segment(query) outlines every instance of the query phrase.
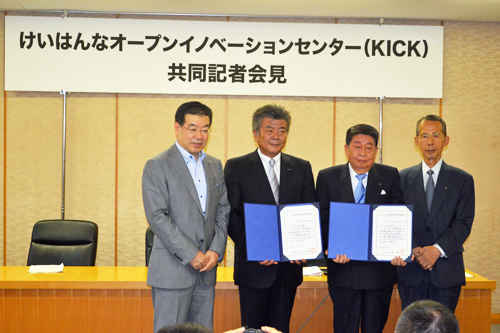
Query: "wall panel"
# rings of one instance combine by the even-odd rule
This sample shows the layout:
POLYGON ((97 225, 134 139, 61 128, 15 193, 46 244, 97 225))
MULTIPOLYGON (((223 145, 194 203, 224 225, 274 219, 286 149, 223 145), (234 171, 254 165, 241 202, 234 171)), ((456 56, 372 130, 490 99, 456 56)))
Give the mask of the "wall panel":
POLYGON ((7 226, 7 265, 26 265, 27 255, 29 248, 32 228, 35 222, 42 219, 60 218, 61 198, 62 124, 62 100, 59 93, 46 93, 42 94, 7 92, 7 139, 6 148, 7 160, 6 169, 7 173, 6 184, 7 206, 6 210, 7 226))
MULTIPOLYGON (((0 183, 2 190, 0 193, 1 203, 0 210, 2 218, 0 225, 0 263, 5 264, 4 259, 4 231, 7 231, 4 227, 4 183, 4 170, 5 172, 4 164, 4 149, 0 149, 0 159, 2 167, 0 168, 2 175, 0 178, 0 183)), ((2 134, 0 136, 0 147, 5 147, 4 136, 4 118, 5 112, 4 101, 4 79, 0 80, 0 126, 2 134)), ((5 41, 4 33, 5 33, 4 29, 0 28, 0 63, 4 64, 4 39, 5 41)), ((4 27, 5 18, 4 17, 4 12, 0 12, 0 27, 4 27)), ((0 66, 0 77, 3 78, 4 77, 4 66, 0 66)))
MULTIPOLYGON (((499 260, 497 250, 500 246, 499 234, 500 230, 500 210, 498 206, 499 198, 500 177, 493 176, 500 165, 500 140, 498 136, 498 127, 500 123, 500 48, 500 24, 494 23, 445 22, 445 44, 443 116, 447 121, 450 144, 443 156, 445 161, 461 168, 472 174, 475 182, 476 198, 476 214, 471 235, 466 243, 464 257, 468 268, 491 279, 500 280, 499 260)), ((500 299, 498 292, 493 294, 492 307, 494 313, 500 312, 500 299)))
POLYGON ((113 266, 115 253, 115 137, 115 106, 116 100, 114 94, 84 94, 70 93, 67 97, 66 165, 66 181, 65 218, 89 220, 98 224, 99 230, 99 241, 96 265, 103 266, 113 266))

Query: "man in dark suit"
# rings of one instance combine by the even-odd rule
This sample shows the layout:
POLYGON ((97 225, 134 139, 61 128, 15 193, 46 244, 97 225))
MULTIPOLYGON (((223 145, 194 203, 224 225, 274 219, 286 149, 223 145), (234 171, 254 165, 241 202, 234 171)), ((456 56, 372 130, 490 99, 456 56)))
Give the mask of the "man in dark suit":
POLYGON ((465 171, 448 165, 441 159, 442 152, 449 142, 446 130, 446 123, 439 116, 429 115, 417 120, 415 143, 423 155, 423 162, 400 172, 403 190, 406 202, 414 205, 413 224, 413 247, 414 263, 398 269, 398 285, 403 309, 416 300, 429 299, 442 303, 454 312, 459 298, 461 287, 465 282, 463 254, 463 245, 471 231, 475 209, 475 198, 473 177, 465 171))
POLYGON ((271 326, 285 333, 289 333, 289 324, 297 286, 302 283, 302 262, 298 261, 285 263, 278 263, 271 260, 260 262, 247 261, 244 210, 243 203, 270 204, 289 204, 313 202, 317 200, 314 186, 314 182, 310 162, 282 153, 291 124, 291 115, 281 106, 267 105, 258 109, 253 116, 253 129, 254 139, 258 146, 257 150, 249 154, 228 160, 225 167, 225 176, 231 208, 228 234, 235 243, 234 281, 239 287, 240 305, 242 326, 257 328, 264 326, 271 326))
POLYGON ((212 111, 205 105, 198 102, 189 102, 181 105, 176 112, 174 124, 177 140, 170 148, 150 159, 145 165, 142 182, 144 207, 148 223, 155 234, 153 247, 149 263, 147 282, 151 287, 154 310, 154 328, 155 332, 168 325, 189 322, 194 322, 212 328, 213 324, 214 302, 217 264, 224 254, 227 238, 229 208, 221 161, 204 153, 203 149, 207 142, 212 119, 212 111))
MULTIPOLYGON (((374 163, 378 149, 377 145, 379 136, 378 131, 370 125, 358 124, 348 129, 346 136, 345 152, 349 162, 344 165, 335 166, 320 171, 317 180, 317 191, 320 203, 321 217, 324 247, 328 247, 329 221, 329 214, 330 202, 360 203, 373 204, 404 204, 403 194, 400 185, 400 178, 396 168, 374 163)), ((334 306, 334 332, 339 333, 349 332, 358 333, 361 322, 361 332, 382 332, 388 317, 389 309, 393 287, 397 280, 397 274, 395 265, 405 265, 401 257, 394 258, 392 262, 378 262, 352 261, 343 254, 333 254, 336 258, 327 261, 329 290, 334 306)), ((336 232, 342 233, 342 229, 336 232)))

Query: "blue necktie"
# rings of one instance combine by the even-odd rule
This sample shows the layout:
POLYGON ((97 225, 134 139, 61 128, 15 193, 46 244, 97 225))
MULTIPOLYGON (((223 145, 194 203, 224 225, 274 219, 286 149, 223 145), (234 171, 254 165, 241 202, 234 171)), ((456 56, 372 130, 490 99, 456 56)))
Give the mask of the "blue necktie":
POLYGON ((362 181, 366 176, 366 174, 361 174, 363 175, 356 175, 356 178, 359 180, 355 191, 355 202, 358 203, 364 203, 365 201, 365 188, 362 181))

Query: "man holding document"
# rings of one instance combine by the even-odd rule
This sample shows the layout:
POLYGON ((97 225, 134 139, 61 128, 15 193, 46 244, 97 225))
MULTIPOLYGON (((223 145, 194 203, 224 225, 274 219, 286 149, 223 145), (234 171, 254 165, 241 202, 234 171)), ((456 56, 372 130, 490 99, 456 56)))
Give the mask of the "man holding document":
MULTIPOLYGON (((320 171, 317 180, 317 191, 320 203, 323 243, 327 255, 330 220, 330 202, 404 205, 404 199, 400 184, 400 179, 397 168, 374 163, 378 149, 379 132, 373 127, 365 124, 359 124, 347 129, 345 151, 348 160, 347 164, 331 167, 320 171)), ((344 253, 329 253, 332 260, 328 260, 328 278, 329 290, 334 306, 334 329, 335 333, 358 332, 360 323, 362 332, 382 332, 387 320, 393 287, 397 280, 397 274, 395 265, 406 265, 402 258, 396 256, 391 262, 367 261, 350 260, 344 253)), ((331 230, 341 236, 344 230, 331 230)), ((368 241, 359 239, 359 243, 368 241)))
MULTIPOLYGON (((234 281, 239 287, 240 306, 242 326, 257 328, 264 326, 271 326, 285 333, 289 333, 289 324, 297 286, 302 283, 302 261, 296 260, 289 262, 277 262, 273 260, 251 261, 247 260, 247 246, 244 204, 263 204, 267 205, 309 203, 317 201, 310 162, 283 153, 291 122, 291 116, 284 108, 276 105, 265 105, 254 112, 252 124, 254 139, 258 146, 257 150, 249 154, 228 160, 225 167, 225 177, 231 209, 228 234, 235 243, 234 281)), ((262 218, 271 223, 271 216, 262 218)), ((261 235, 265 235, 268 230, 261 230, 261 235)))
POLYGON ((401 171, 402 186, 406 202, 414 205, 413 252, 415 258, 413 264, 398 269, 398 285, 403 309, 417 300, 430 299, 441 303, 454 312, 458 302, 462 285, 465 285, 465 279, 463 255, 463 244, 470 234, 473 223, 475 208, 474 178, 468 173, 445 163, 442 158, 442 152, 449 142, 444 120, 435 115, 429 115, 417 120, 415 143, 422 153, 423 162, 401 171))

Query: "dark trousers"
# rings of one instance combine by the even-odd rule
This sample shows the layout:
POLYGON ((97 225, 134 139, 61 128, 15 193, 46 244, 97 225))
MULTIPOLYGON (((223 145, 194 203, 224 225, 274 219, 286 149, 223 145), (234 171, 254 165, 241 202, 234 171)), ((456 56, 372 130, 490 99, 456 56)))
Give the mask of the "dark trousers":
POLYGON ((268 326, 273 327, 284 333, 289 333, 290 319, 297 287, 292 288, 286 287, 282 278, 277 278, 271 288, 267 289, 261 289, 243 286, 239 286, 240 308, 242 325, 251 328, 259 329, 263 326, 268 326))
POLYGON ((341 288, 329 286, 330 295, 334 305, 334 322, 333 324, 335 333, 358 333, 361 323, 361 332, 366 333, 382 333, 384 327, 387 321, 393 288, 393 286, 380 289, 368 290, 357 290, 349 288, 341 288))
POLYGON ((446 306, 454 313, 459 300, 461 290, 461 286, 446 288, 439 288, 433 285, 428 274, 426 276, 419 285, 415 286, 404 285, 398 282, 398 288, 401 299, 402 309, 403 310, 412 303, 419 300, 428 299, 438 302, 446 306))

